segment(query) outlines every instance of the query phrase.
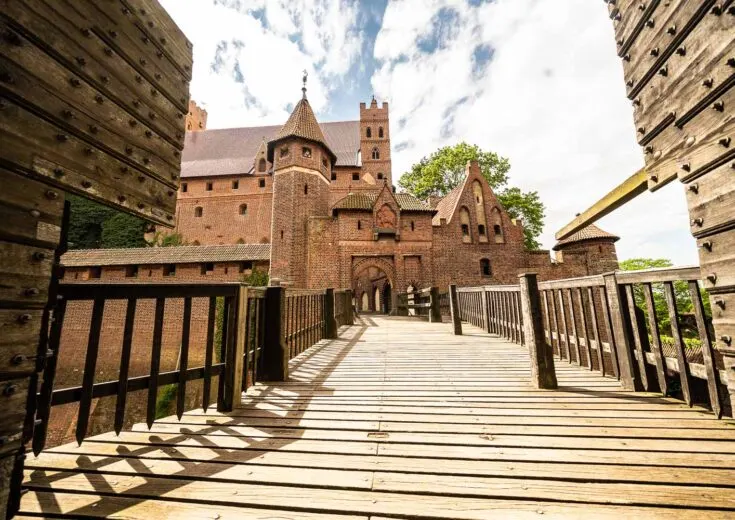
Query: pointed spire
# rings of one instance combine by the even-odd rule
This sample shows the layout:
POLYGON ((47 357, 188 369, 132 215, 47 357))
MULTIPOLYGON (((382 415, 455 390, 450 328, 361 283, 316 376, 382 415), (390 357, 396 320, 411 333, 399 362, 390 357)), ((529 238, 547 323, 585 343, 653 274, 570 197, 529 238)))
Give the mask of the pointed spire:
POLYGON ((303 81, 302 92, 302 99, 307 99, 306 96, 306 89, 307 91, 306 85, 308 77, 308 73, 306 69, 304 69, 303 72, 302 83, 303 81))
POLYGON ((295 137, 305 139, 319 144, 325 148, 332 157, 333 162, 336 161, 336 156, 327 143, 320 126, 306 96, 305 82, 302 89, 303 98, 297 103, 287 121, 277 134, 273 140, 268 143, 268 160, 273 162, 273 150, 276 143, 284 139, 291 137, 295 137))

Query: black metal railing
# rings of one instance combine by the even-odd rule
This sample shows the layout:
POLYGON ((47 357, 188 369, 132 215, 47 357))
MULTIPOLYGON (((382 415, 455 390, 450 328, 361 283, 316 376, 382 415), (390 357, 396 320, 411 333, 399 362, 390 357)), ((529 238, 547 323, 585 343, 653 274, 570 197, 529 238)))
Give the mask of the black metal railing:
POLYGON ((49 420, 53 407, 74 404, 78 406, 75 438, 80 443, 89 434, 93 403, 107 398, 116 400, 105 418, 110 422, 97 426, 120 433, 126 423, 144 416, 149 428, 161 413, 162 398, 174 405, 179 419, 188 410, 201 407, 206 411, 215 400, 219 411, 229 411, 239 404, 242 393, 259 380, 283 380, 287 375, 283 350, 287 348, 289 360, 324 338, 336 338, 338 326, 352 324, 352 291, 286 290, 280 287, 257 288, 238 283, 152 283, 61 283, 50 329, 49 346, 50 353, 44 369, 42 386, 37 396, 36 421, 33 443, 34 452, 38 453, 46 446, 49 420), (58 381, 56 377, 60 354, 65 357, 64 375, 81 373, 81 382, 58 381), (146 392, 143 412, 130 409, 130 393, 146 392), (193 399, 187 392, 187 385, 200 384, 201 398, 193 399))
MULTIPOLYGON (((232 384, 232 374, 226 370, 226 359, 234 349, 239 284, 146 284, 124 283, 113 284, 87 283, 60 284, 58 291, 58 304, 54 312, 49 339, 50 356, 45 366, 43 381, 37 401, 36 417, 39 425, 34 432, 33 449, 38 454, 46 443, 47 426, 51 408, 58 405, 78 403, 78 410, 75 437, 80 444, 87 434, 93 399, 115 396, 114 430, 119 433, 124 422, 128 392, 147 390, 146 423, 150 426, 155 419, 158 389, 166 385, 176 385, 176 412, 179 417, 185 412, 186 384, 197 379, 203 381, 201 406, 206 410, 211 402, 211 384, 214 377, 218 377, 217 402, 226 407, 226 383, 232 384), (91 302, 91 317, 85 350, 81 385, 60 389, 53 388, 60 351, 68 307, 77 302, 91 302), (95 382, 107 307, 124 302, 125 314, 120 350, 119 370, 115 379, 103 382, 95 382), (180 345, 178 355, 178 368, 161 372, 161 356, 164 332, 165 308, 177 299, 180 315, 180 345), (152 333, 148 374, 130 377, 131 354, 136 333, 136 317, 147 317, 146 325, 150 325, 152 315, 152 333), (206 333, 204 339, 204 364, 190 367, 192 309, 196 303, 197 311, 206 314, 206 333)), ((110 355, 106 345, 102 345, 104 356, 110 355)))

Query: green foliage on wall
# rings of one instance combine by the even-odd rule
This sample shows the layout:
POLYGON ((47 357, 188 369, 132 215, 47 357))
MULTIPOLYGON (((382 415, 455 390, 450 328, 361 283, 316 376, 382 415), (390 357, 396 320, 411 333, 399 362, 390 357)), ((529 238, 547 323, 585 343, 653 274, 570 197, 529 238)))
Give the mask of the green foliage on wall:
POLYGON ((249 275, 244 275, 240 278, 242 282, 249 285, 253 287, 264 287, 268 286, 269 280, 269 276, 267 271, 261 271, 254 267, 249 275))

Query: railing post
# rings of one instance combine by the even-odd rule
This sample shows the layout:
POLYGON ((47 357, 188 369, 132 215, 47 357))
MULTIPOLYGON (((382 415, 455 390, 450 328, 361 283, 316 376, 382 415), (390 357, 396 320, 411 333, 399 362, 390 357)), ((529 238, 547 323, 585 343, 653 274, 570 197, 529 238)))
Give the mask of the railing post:
POLYGON ((240 406, 242 398, 242 383, 244 358, 247 342, 246 332, 247 328, 248 296, 248 286, 240 285, 235 300, 236 309, 235 314, 235 323, 228 324, 227 330, 234 330, 235 338, 230 351, 226 353, 225 369, 224 399, 217 411, 228 412, 240 406))
POLYGON ((528 349, 531 362, 532 382, 537 388, 546 389, 556 389, 558 385, 555 370, 553 350, 545 341, 540 295, 536 273, 524 273, 519 276, 520 291, 524 333, 524 343, 528 349))
POLYGON ((264 339, 261 363, 261 373, 263 381, 286 381, 288 377, 288 367, 289 353, 285 344, 283 320, 283 311, 285 307, 285 289, 279 286, 266 287, 264 306, 264 339))
POLYGON ((350 289, 348 289, 345 294, 346 306, 346 316, 345 320, 347 325, 354 325, 354 318, 353 295, 353 291, 350 289))
POLYGON ((642 387, 640 380, 636 373, 635 361, 631 349, 631 332, 625 319, 625 314, 627 310, 626 300, 622 297, 616 274, 614 272, 603 275, 610 314, 614 347, 616 351, 619 369, 619 376, 623 389, 641 391, 642 387))
POLYGON ((325 324, 325 339, 337 339, 337 324, 335 316, 335 294, 333 288, 327 288, 325 294, 324 316, 325 324))
POLYGON ((430 306, 429 321, 433 323, 440 322, 442 321, 440 306, 439 292, 437 287, 430 287, 430 306))
POLYGON ((482 312, 483 316, 483 327, 487 333, 490 333, 490 322, 489 309, 487 299, 487 289, 483 286, 482 292, 480 293, 482 298, 481 305, 482 312))
POLYGON ((457 288, 456 284, 451 284, 449 287, 449 295, 450 313, 453 325, 454 335, 462 335, 462 325, 459 310, 458 297, 457 292, 457 288))

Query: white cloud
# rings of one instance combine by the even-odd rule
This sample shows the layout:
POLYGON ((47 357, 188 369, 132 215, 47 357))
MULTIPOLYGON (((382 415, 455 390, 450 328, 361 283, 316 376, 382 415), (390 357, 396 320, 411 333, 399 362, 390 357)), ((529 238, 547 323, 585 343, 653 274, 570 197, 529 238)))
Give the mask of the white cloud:
POLYGON ((356 5, 354 1, 326 0, 307 0, 297 3, 286 0, 249 1, 229 0, 162 0, 162 4, 194 45, 194 64, 191 97, 208 110, 208 126, 212 128, 282 123, 289 116, 288 107, 300 98, 301 70, 309 71, 309 99, 316 112, 327 107, 330 94, 341 85, 341 79, 357 61, 363 38, 357 27, 356 5), (220 61, 213 71, 212 65, 218 57, 220 61))
MULTIPOLYGON (((631 107, 625 96, 621 63, 615 52, 613 30, 604 4, 585 0, 499 0, 474 7, 462 1, 406 0, 389 2, 375 46, 375 57, 380 64, 371 80, 377 97, 391 100, 392 135, 393 145, 409 144, 394 153, 394 176, 408 169, 413 162, 441 146, 467 140, 511 158, 511 181, 525 190, 538 190, 547 207, 546 231, 541 239, 548 248, 554 243, 553 232, 643 165, 642 153, 635 142, 631 107), (478 45, 489 45, 494 51, 493 60, 480 76, 473 69, 472 53, 478 45), (426 53, 421 44, 441 19, 454 27, 440 31, 436 50, 426 53), (435 18, 438 13, 446 14, 449 7, 454 16, 435 18)), ((678 183, 655 194, 646 194, 601 221, 600 225, 624 237, 618 244, 619 257, 655 256, 670 257, 677 263, 696 263, 696 250, 688 229, 688 220, 682 187, 678 183)))

